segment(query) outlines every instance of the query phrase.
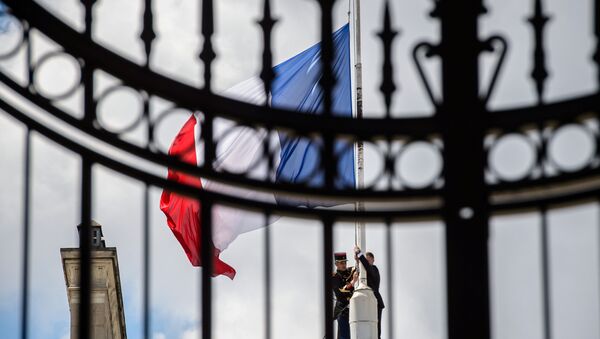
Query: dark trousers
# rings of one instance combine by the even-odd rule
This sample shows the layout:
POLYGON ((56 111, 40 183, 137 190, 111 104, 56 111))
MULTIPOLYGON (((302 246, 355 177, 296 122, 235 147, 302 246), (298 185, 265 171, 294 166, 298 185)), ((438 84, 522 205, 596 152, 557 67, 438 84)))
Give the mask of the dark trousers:
POLYGON ((381 324, 382 312, 383 308, 379 307, 378 308, 378 321, 377 325, 378 331, 378 338, 381 339, 381 324))
POLYGON ((344 312, 337 317, 338 329, 338 334, 337 338, 340 339, 350 339, 350 335, 349 316, 349 312, 344 312))

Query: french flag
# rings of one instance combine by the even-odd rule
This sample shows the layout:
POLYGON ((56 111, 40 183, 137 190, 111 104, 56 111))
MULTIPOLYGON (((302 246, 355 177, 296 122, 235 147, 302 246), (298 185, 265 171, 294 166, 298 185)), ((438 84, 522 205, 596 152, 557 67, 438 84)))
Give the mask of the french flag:
MULTIPOLYGON (((276 138, 265 131, 236 125, 232 122, 217 118, 214 122, 214 137, 218 142, 214 167, 218 171, 225 171, 257 179, 273 178, 278 182, 296 183, 318 188, 324 184, 324 172, 321 167, 320 154, 321 143, 317 140, 297 137, 278 132, 276 138), (277 145, 275 171, 269 174, 262 148, 265 138, 271 138, 271 145, 277 145)), ((269 99, 271 106, 311 114, 321 114, 323 107, 323 91, 319 85, 321 73, 320 44, 317 44, 274 67, 275 77, 269 99)), ((196 200, 164 189, 159 206, 166 216, 168 225, 183 248, 193 266, 201 266, 200 254, 201 204, 196 200)), ((236 273, 232 267, 220 260, 219 255, 241 234, 272 224, 276 219, 267 220, 261 215, 223 206, 214 205, 213 210, 213 243, 214 247, 213 276, 224 275, 233 279, 236 273)), ((352 117, 352 101, 350 55, 350 37, 349 26, 348 23, 333 34, 334 53, 333 70, 337 79, 333 94, 332 111, 339 116, 352 117)), ((331 206, 324 202, 305 200, 291 200, 272 194, 244 189, 189 175, 169 169, 168 179, 204 190, 208 190, 252 200, 306 207, 331 206)), ((196 165, 202 162, 202 147, 196 143, 201 140, 202 128, 196 116, 192 115, 174 138, 168 154, 184 162, 196 165)), ((343 141, 336 141, 334 146, 337 157, 337 173, 334 184, 338 188, 355 188, 355 166, 353 145, 343 141)), ((258 105, 264 104, 266 99, 262 82, 257 78, 251 78, 226 91, 225 95, 239 100, 258 105)))

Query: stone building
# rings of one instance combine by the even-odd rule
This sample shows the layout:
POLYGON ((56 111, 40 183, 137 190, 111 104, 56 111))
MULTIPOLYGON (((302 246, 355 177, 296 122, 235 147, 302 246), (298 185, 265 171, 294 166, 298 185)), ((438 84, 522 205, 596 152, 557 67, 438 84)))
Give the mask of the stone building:
MULTIPOLYGON (((101 225, 92 220, 92 249, 91 256, 92 264, 91 327, 91 339, 126 339, 126 330, 117 252, 116 247, 106 247, 101 225)), ((61 248, 60 250, 67 291, 71 323, 71 339, 76 339, 78 335, 78 316, 80 297, 80 282, 79 278, 80 260, 80 253, 79 248, 61 248)))

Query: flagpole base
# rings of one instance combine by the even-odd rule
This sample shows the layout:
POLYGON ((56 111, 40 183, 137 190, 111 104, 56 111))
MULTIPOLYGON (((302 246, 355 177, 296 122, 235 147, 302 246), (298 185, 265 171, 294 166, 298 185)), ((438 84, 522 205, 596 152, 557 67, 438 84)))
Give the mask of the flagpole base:
POLYGON ((377 325, 378 321, 377 310, 377 301, 371 288, 361 284, 354 292, 350 300, 349 311, 349 318, 351 338, 356 339, 378 339, 378 334, 377 325))

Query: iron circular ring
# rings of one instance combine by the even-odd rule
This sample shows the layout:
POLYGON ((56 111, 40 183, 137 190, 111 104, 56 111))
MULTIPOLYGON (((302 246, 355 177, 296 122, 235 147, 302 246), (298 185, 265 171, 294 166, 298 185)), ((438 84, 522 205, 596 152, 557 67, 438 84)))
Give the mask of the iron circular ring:
POLYGON ((25 21, 19 20, 12 16, 7 16, 11 19, 10 23, 18 22, 21 31, 19 37, 14 47, 6 52, 0 54, 0 60, 5 60, 11 58, 18 53, 20 49, 23 45, 25 41, 25 28, 27 24, 25 21))
POLYGON ((126 86, 122 84, 118 84, 110 87, 101 93, 96 100, 96 120, 101 128, 117 135, 125 133, 130 131, 137 127, 143 120, 145 118, 143 101, 146 99, 144 95, 130 87, 126 86), (139 101, 140 105, 140 109, 137 113, 137 117, 123 127, 119 128, 108 128, 108 122, 103 121, 102 115, 102 111, 100 108, 104 100, 120 90, 125 90, 135 95, 139 101))
POLYGON ((37 93, 43 96, 51 101, 56 101, 64 99, 69 97, 75 93, 82 83, 83 81, 82 75, 83 63, 82 61, 63 51, 53 51, 45 54, 32 66, 32 75, 33 77, 31 85, 35 91, 37 93), (62 93, 54 95, 48 95, 44 93, 38 87, 36 83, 36 77, 37 73, 42 66, 51 59, 63 55, 72 59, 79 66, 78 71, 78 80, 74 82, 73 86, 69 88, 62 93))
POLYGON ((522 180, 528 176, 531 176, 537 164, 537 161, 540 155, 539 153, 539 148, 533 143, 535 142, 521 132, 512 132, 505 132, 500 134, 493 139, 490 146, 486 151, 487 155, 487 167, 493 174, 495 178, 501 182, 516 182, 522 180), (528 146, 532 153, 532 158, 531 163, 521 175, 517 176, 513 179, 502 173, 493 165, 492 156, 493 153, 496 148, 503 139, 503 138, 513 136, 524 142, 528 146))
POLYGON ((396 178, 400 180, 403 185, 412 190, 415 189, 424 189, 435 186, 443 172, 443 159, 440 164, 439 169, 435 171, 428 182, 424 184, 411 184, 409 180, 402 174, 402 170, 398 168, 402 163, 402 158, 405 154, 411 145, 423 144, 429 147, 430 149, 435 150, 436 154, 441 158, 441 146, 434 140, 429 140, 422 138, 416 138, 414 139, 409 139, 405 141, 401 148, 397 151, 395 159, 396 159, 394 166, 396 178))
POLYGON ((545 141, 547 143, 546 148, 546 158, 559 172, 563 173, 567 173, 576 172, 580 170, 585 168, 591 164, 597 151, 596 137, 592 131, 585 125, 581 123, 570 122, 556 127, 552 129, 549 136, 545 141), (589 138, 591 143, 592 151, 589 157, 582 164, 575 167, 571 169, 567 168, 559 163, 552 154, 550 150, 553 143, 557 140, 557 136, 560 132, 560 131, 570 127, 576 128, 584 133, 589 138))

